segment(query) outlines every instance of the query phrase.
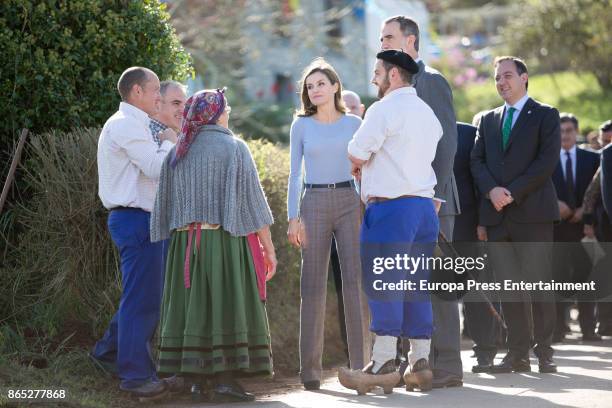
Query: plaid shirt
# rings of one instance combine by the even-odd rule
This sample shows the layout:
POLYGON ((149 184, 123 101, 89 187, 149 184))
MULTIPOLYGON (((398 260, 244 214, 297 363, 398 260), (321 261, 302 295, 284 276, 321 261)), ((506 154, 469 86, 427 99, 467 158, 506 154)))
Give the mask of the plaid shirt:
POLYGON ((162 123, 152 118, 150 118, 149 128, 151 132, 154 142, 159 146, 161 146, 161 141, 159 137, 159 133, 160 133, 167 129, 169 127, 162 123))

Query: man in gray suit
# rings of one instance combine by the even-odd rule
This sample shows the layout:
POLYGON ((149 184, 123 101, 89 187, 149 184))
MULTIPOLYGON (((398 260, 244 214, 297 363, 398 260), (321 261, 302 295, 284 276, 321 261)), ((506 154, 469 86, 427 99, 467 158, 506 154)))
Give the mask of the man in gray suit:
MULTIPOLYGON (((457 129, 451 88, 442 74, 425 64, 419 57, 419 26, 413 19, 405 16, 396 16, 388 19, 383 23, 380 40, 383 49, 401 49, 412 57, 419 64, 419 72, 413 77, 413 84, 419 97, 429 105, 437 117, 443 128, 443 135, 438 144, 435 158, 432 164, 437 180, 435 191, 435 201, 440 223, 440 231, 450 240, 453 235, 454 218, 459 212, 459 200, 453 172, 453 165, 457 144, 457 129)), ((434 379, 433 383, 434 389, 452 386, 461 386, 463 372, 460 354, 460 338, 459 315, 457 301, 442 300, 432 295, 432 302, 434 317, 434 331, 432 339, 432 348, 429 361, 433 368, 434 379)))

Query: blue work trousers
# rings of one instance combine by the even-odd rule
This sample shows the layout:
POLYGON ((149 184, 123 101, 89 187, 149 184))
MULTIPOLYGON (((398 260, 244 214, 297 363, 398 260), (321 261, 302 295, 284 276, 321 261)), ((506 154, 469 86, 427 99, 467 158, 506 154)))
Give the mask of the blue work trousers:
POLYGON ((112 210, 108 219, 108 227, 113 241, 119 251, 122 276, 122 292, 118 310, 113 317, 105 334, 96 344, 92 355, 101 361, 116 362, 122 388, 134 388, 152 380, 156 380, 156 372, 151 350, 151 344, 160 316, 160 310, 163 287, 164 265, 165 257, 164 252, 165 246, 163 242, 151 243, 150 238, 150 213, 137 209, 112 210))

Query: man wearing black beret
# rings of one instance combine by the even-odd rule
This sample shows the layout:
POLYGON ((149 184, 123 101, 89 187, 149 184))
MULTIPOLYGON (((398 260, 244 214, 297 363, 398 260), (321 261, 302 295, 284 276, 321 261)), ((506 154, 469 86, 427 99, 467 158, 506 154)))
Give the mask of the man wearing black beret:
POLYGON ((408 357, 410 365, 404 376, 407 389, 425 391, 432 389, 432 373, 428 363, 433 325, 432 307, 428 293, 419 290, 421 282, 427 283, 429 273, 425 264, 417 265, 407 273, 405 267, 391 265, 386 262, 383 270, 373 268, 377 260, 397 258, 431 258, 439 230, 439 224, 433 201, 437 177, 432 166, 438 142, 442 136, 442 126, 429 106, 417 96, 416 91, 411 85, 412 77, 419 69, 414 60, 401 50, 386 50, 377 54, 377 61, 372 82, 379 88, 378 95, 381 99, 369 108, 361 126, 354 135, 348 147, 349 157, 352 163, 352 174, 361 181, 361 198, 367 205, 361 229, 361 244, 364 285, 372 318, 370 328, 376 335, 371 361, 362 371, 340 368, 339 375, 340 384, 364 394, 376 386, 382 387, 386 393, 390 393, 401 377, 395 365, 397 337, 408 338, 411 349, 408 357), (396 290, 398 282, 416 285, 416 290, 396 290))
MULTIPOLYGON (((419 57, 420 32, 418 24, 410 17, 399 15, 387 19, 382 26, 380 37, 382 49, 402 49, 412 57, 418 65, 419 71, 414 75, 412 84, 418 96, 432 109, 443 128, 443 136, 438 144, 433 166, 437 180, 435 196, 441 232, 450 240, 453 235, 455 215, 460 214, 458 192, 453 172, 453 164, 457 146, 457 130, 452 91, 447 81, 441 73, 425 64, 419 57)), ((432 300, 435 328, 432 339, 432 347, 430 359, 434 375, 433 388, 462 386, 463 370, 460 353, 460 320, 457 300, 444 300, 434 296, 432 300)))

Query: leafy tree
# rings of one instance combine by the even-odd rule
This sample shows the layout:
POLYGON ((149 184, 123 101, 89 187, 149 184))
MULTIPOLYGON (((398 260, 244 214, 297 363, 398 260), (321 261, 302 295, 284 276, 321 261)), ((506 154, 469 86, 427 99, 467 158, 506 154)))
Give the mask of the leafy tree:
POLYGON ((584 71, 593 73, 602 89, 608 91, 612 89, 612 33, 610 26, 612 19, 612 8, 609 0, 522 0, 517 6, 521 11, 508 20, 508 24, 503 31, 511 50, 514 54, 530 58, 541 67, 550 71, 571 69, 584 71))

